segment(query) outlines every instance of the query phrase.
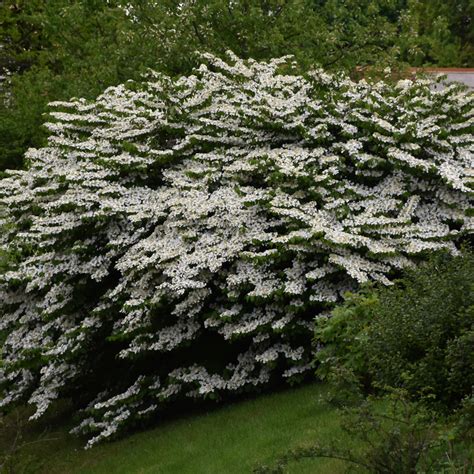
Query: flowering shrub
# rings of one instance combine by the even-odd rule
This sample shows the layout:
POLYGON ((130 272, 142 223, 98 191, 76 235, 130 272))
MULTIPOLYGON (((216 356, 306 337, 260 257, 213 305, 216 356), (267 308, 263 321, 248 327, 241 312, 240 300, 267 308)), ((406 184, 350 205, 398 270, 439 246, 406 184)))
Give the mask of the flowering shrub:
POLYGON ((36 406, 38 418, 58 396, 73 396, 88 404, 76 432, 90 435, 89 446, 140 420, 154 415, 165 403, 183 397, 214 397, 259 387, 279 378, 296 380, 309 369, 314 315, 326 314, 343 293, 370 279, 389 285, 391 276, 435 248, 456 251, 454 240, 473 229, 468 218, 473 139, 473 96, 455 85, 435 92, 427 81, 367 84, 315 71, 303 77, 293 73, 289 58, 260 63, 230 56, 229 63, 205 54, 206 63, 190 76, 174 80, 152 72, 142 83, 131 82, 108 89, 95 101, 76 100, 52 103, 49 146, 28 151, 29 170, 12 172, 1 184, 0 205, 5 206, 3 244, 13 258, 0 280, 1 331, 5 334, 0 381, 4 391, 2 406, 7 407, 23 399, 36 406))

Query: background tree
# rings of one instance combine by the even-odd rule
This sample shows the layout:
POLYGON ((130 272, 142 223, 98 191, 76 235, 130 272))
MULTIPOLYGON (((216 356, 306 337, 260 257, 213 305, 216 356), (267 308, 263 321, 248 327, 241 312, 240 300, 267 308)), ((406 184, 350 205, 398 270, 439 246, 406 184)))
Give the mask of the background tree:
POLYGON ((474 9, 474 2, 470 0, 408 0, 400 17, 400 35, 399 44, 401 57, 412 66, 436 65, 441 66, 473 67, 474 61, 474 29, 473 25, 474 9))
POLYGON ((7 0, 0 8, 2 24, 0 41, 4 46, 1 51, 0 63, 3 69, 3 76, 7 76, 1 87, 0 114, 0 168, 20 166, 23 153, 29 146, 37 147, 44 143, 45 132, 41 127, 46 104, 53 100, 75 96, 94 97, 106 87, 134 75, 133 68, 135 64, 130 64, 127 46, 130 38, 127 27, 129 22, 124 11, 118 7, 118 2, 100 2, 92 0, 84 0, 77 2, 66 0, 45 0, 21 1, 7 0))

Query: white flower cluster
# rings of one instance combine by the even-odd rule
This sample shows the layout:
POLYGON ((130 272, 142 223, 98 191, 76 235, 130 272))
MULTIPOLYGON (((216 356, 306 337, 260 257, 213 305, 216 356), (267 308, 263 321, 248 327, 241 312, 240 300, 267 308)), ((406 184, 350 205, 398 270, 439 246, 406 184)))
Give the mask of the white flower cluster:
POLYGON ((265 63, 243 61, 231 55, 228 62, 209 56, 195 74, 175 80, 152 72, 141 84, 132 82, 108 89, 96 101, 75 100, 51 104, 49 145, 28 151, 28 171, 12 171, 0 183, 1 245, 12 257, 7 271, 0 275, 0 333, 5 334, 0 372, 1 405, 7 407, 21 400, 35 404, 39 417, 56 397, 80 395, 87 406, 77 432, 90 435, 89 445, 111 436, 140 419, 154 416, 165 404, 182 397, 219 397, 283 379, 294 379, 309 370, 312 320, 326 314, 343 293, 370 279, 390 285, 390 278, 434 249, 456 251, 455 240, 472 231, 473 125, 474 96, 455 85, 437 91, 424 81, 368 84, 316 71, 305 76, 291 73, 292 63, 285 58, 265 63))

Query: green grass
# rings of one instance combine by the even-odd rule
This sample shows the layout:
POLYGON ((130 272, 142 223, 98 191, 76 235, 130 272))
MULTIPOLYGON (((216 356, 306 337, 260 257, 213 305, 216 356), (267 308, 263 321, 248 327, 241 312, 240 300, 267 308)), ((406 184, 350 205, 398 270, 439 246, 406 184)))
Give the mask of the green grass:
MULTIPOLYGON (((121 440, 97 446, 89 450, 82 449, 83 441, 68 435, 66 429, 49 433, 47 437, 57 437, 56 441, 42 442, 31 445, 21 453, 23 457, 34 456, 42 462, 33 471, 52 474, 77 473, 136 474, 154 473, 173 474, 215 474, 250 473, 257 463, 271 463, 274 458, 289 448, 310 444, 314 441, 338 440, 350 445, 351 441, 339 428, 340 418, 335 410, 319 399, 325 389, 324 385, 312 384, 301 387, 220 406, 212 410, 164 421, 152 429, 133 434, 121 440)), ((339 461, 326 459, 297 462, 289 467, 288 473, 343 473, 346 466, 339 461)))

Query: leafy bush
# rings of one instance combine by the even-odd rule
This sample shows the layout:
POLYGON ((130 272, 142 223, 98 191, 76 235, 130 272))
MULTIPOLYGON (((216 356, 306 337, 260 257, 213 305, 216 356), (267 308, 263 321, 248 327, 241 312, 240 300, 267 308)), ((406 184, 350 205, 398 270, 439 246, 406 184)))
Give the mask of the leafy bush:
POLYGON ((384 385, 404 385, 411 393, 426 397, 433 397, 435 402, 451 407, 457 404, 465 396, 470 394, 474 385, 474 256, 468 253, 464 258, 444 259, 434 259, 430 264, 410 273, 401 286, 389 291, 382 291, 376 317, 370 325, 368 351, 374 378, 384 385))
POLYGON ((9 172, 0 189, 0 204, 7 207, 1 239, 15 258, 0 279, 1 330, 6 332, 1 368, 2 406, 7 407, 24 400, 36 406, 36 417, 41 416, 56 397, 80 394, 82 403, 87 405, 77 431, 92 435, 89 445, 154 415, 166 402, 184 397, 201 398, 253 390, 280 379, 297 380, 311 369, 311 341, 314 315, 326 313, 344 293, 371 279, 387 284, 391 277, 436 249, 455 251, 455 239, 470 232, 469 174, 473 136, 468 133, 474 96, 456 85, 436 92, 428 81, 403 81, 397 84, 357 82, 317 70, 302 76, 294 73, 292 63, 284 59, 263 63, 240 60, 232 55, 229 63, 205 54, 208 64, 177 80, 151 72, 148 79, 108 89, 95 102, 82 99, 52 103, 49 146, 28 151, 29 170, 9 172))
POLYGON ((339 365, 350 371, 370 390, 377 386, 393 386, 404 387, 412 396, 423 399, 445 409, 454 409, 463 398, 471 394, 474 381, 474 254, 467 252, 462 256, 437 255, 428 264, 406 271, 406 276, 391 288, 370 288, 358 294, 348 296, 344 304, 335 310, 331 319, 319 322, 316 328, 316 340, 326 346, 316 354, 316 358, 320 365, 318 372, 323 379, 339 365))
POLYGON ((51 441, 53 439, 40 436, 33 440, 25 440, 25 436, 27 432, 27 427, 28 423, 18 408, 7 416, 0 415, 0 444, 1 448, 0 455, 0 472, 3 474, 28 474, 37 473, 43 467, 41 462, 33 456, 27 454, 23 451, 26 446, 33 444, 51 441))
POLYGON ((339 382, 343 381, 348 384, 349 389, 354 384, 363 386, 366 390, 370 390, 372 381, 369 370, 366 349, 368 328, 374 317, 373 310, 378 305, 379 301, 372 286, 366 286, 357 293, 345 293, 344 298, 344 303, 339 305, 327 317, 316 319, 315 334, 315 343, 318 349, 315 356, 318 376, 322 379, 329 382, 336 382, 341 389, 339 382))

